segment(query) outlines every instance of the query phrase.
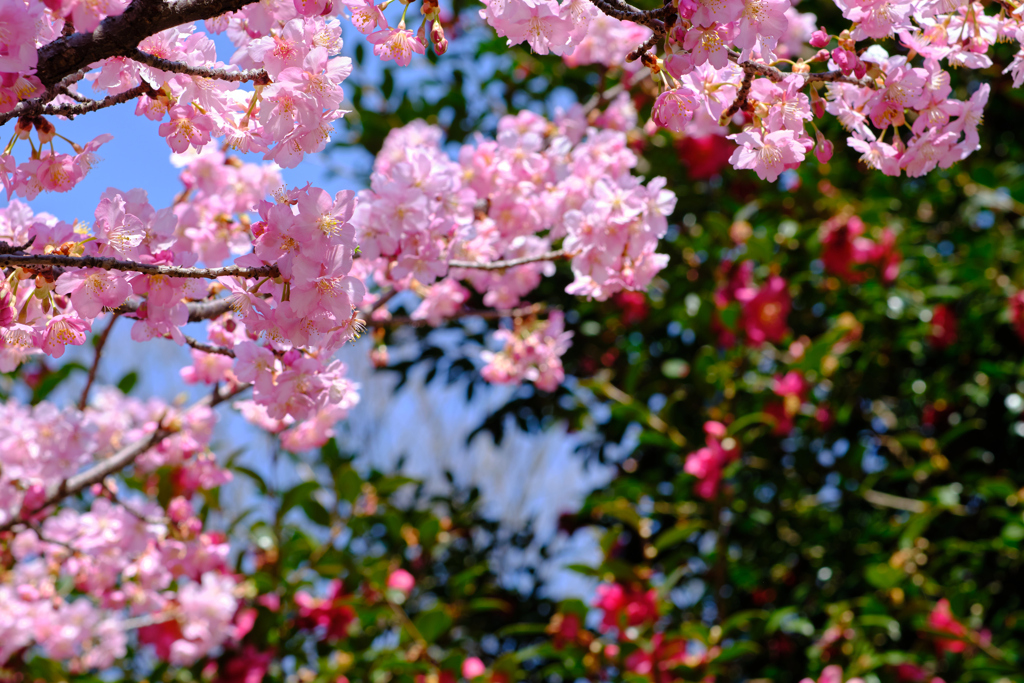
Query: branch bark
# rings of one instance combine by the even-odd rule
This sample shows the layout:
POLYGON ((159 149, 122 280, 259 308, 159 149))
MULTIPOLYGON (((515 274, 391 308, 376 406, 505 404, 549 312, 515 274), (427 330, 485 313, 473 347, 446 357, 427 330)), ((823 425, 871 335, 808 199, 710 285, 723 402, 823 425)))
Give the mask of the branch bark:
POLYGON ((46 88, 59 82, 65 77, 96 62, 113 57, 130 57, 142 40, 164 30, 192 22, 213 18, 252 4, 256 0, 178 0, 172 3, 161 0, 134 0, 120 16, 107 17, 93 33, 76 33, 56 40, 38 49, 37 75, 46 88))
POLYGON ((245 82, 252 81, 259 85, 268 85, 271 81, 266 71, 262 69, 238 70, 232 70, 199 66, 193 66, 159 57, 134 48, 127 56, 136 61, 167 72, 182 74, 211 79, 234 82, 245 82))
POLYGON ((166 276, 199 279, 214 279, 224 276, 247 277, 255 278, 266 277, 278 277, 280 273, 276 265, 253 267, 230 266, 214 268, 190 268, 149 264, 106 257, 98 257, 86 256, 80 257, 55 254, 0 254, 0 267, 25 267, 29 268, 51 266, 70 268, 97 268, 166 276))
POLYGON ((448 264, 450 268, 478 269, 479 270, 499 270, 518 266, 537 262, 550 261, 571 257, 571 255, 560 249, 537 255, 500 261, 490 262, 483 262, 451 260, 448 264))

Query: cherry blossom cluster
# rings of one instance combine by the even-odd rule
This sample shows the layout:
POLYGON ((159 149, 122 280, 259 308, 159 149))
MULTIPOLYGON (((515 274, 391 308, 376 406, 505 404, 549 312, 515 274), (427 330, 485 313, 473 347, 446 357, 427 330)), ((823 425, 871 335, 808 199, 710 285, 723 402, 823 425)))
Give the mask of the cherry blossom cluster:
POLYGON ((77 31, 92 31, 102 17, 122 13, 128 2, 90 3, 86 2, 28 3, 6 0, 0 12, 0 71, 11 71, 0 76, 0 113, 19 114, 14 135, 0 155, 0 174, 9 197, 14 193, 30 199, 41 191, 65 192, 75 186, 96 162, 96 149, 111 138, 104 134, 84 147, 62 137, 50 117, 72 116, 136 99, 136 114, 161 122, 158 131, 173 151, 201 150, 218 137, 230 149, 260 153, 285 169, 295 167, 307 153, 320 152, 329 140, 335 120, 343 116, 341 82, 351 73, 351 60, 336 56, 342 46, 340 21, 327 13, 329 2, 283 2, 254 4, 206 22, 208 30, 226 32, 237 48, 228 65, 219 60, 214 40, 188 22, 144 38, 130 54, 102 59, 34 108, 15 109, 18 102, 44 94, 39 79, 32 75, 38 60, 36 48, 60 37, 65 18, 72 17, 77 31), (93 101, 77 88, 82 77, 106 98, 93 101), (21 140, 32 148, 26 160, 18 164, 13 153, 21 140), (71 144, 74 154, 55 151, 54 139, 71 144), (243 82, 254 83, 251 91, 240 87, 243 82), (79 23, 81 11, 91 13, 79 23), (35 130, 39 148, 30 136, 35 130))
MULTIPOLYGON (((361 254, 354 268, 378 286, 417 292, 423 300, 411 317, 435 325, 458 314, 471 295, 463 281, 483 296, 484 305, 504 310, 512 309, 548 275, 554 274, 553 259, 569 257, 575 278, 566 291, 603 300, 621 290, 643 290, 668 259, 655 251, 676 200, 661 177, 646 183, 629 173, 637 161, 622 132, 589 128, 578 109, 552 123, 528 111, 499 120, 497 140, 462 146, 456 162, 441 150, 441 130, 418 122, 391 132, 376 160, 370 189, 361 192, 352 217, 361 254)), ((568 346, 560 315, 554 312, 545 325, 532 320, 498 334, 508 347, 501 355, 487 354, 486 378, 499 382, 531 380, 551 391, 563 377, 559 357, 568 346)))
POLYGON ((187 382, 254 384, 254 397, 277 432, 299 421, 287 438, 295 445, 320 445, 330 436, 330 426, 356 401, 355 386, 344 377, 345 366, 329 359, 335 350, 362 330, 355 312, 366 292, 361 282, 349 275, 355 247, 351 217, 355 195, 347 191, 332 197, 319 188, 281 189, 276 167, 242 163, 217 151, 179 156, 185 190, 173 206, 157 210, 148 203, 145 191, 108 189, 102 196, 90 231, 80 224, 67 224, 45 214, 36 215, 16 200, 0 212, 0 238, 10 245, 20 245, 11 260, 14 267, 0 285, 0 365, 10 371, 33 352, 61 357, 67 345, 82 345, 95 320, 111 309, 134 319, 131 336, 137 341, 166 337, 179 343, 192 342, 180 329, 192 319, 216 318, 208 330, 209 342, 194 350, 194 365, 182 371, 187 382), (235 265, 224 269, 194 268, 200 257, 209 266, 233 260, 235 265), (248 211, 255 204, 263 221, 253 222, 248 211), (275 201, 263 200, 273 191, 275 201))
POLYGON ((213 489, 230 479, 230 474, 218 466, 208 448, 216 416, 207 404, 181 409, 154 399, 142 402, 105 387, 83 412, 43 402, 31 407, 13 401, 0 405, 0 421, 9 426, 0 437, 0 539, 13 561, 0 588, 0 666, 30 647, 51 658, 69 661, 73 670, 105 669, 125 655, 129 634, 138 628, 139 642, 148 643, 154 628, 163 633, 164 659, 187 666, 236 635, 237 583, 227 565, 229 547, 221 535, 205 532, 189 501, 197 489, 213 489), (85 488, 84 506, 52 508, 62 495, 72 494, 78 478, 104 466, 133 444, 144 444, 134 462, 134 476, 144 484, 143 496, 107 477, 85 488), (173 497, 165 508, 153 502, 158 468, 172 470, 173 497), (153 440, 159 429, 168 436, 153 440))
MULTIPOLYGON (((576 3, 537 5, 514 1, 490 4, 481 13, 510 44, 526 40, 537 53, 558 52, 572 66, 596 63, 625 69, 622 86, 633 87, 641 63, 665 86, 654 104, 651 123, 696 140, 712 134, 727 136, 739 145, 730 160, 734 168, 754 170, 761 178, 774 181, 785 169, 798 167, 813 151, 821 164, 830 160, 835 146, 813 123, 828 112, 850 133, 847 142, 868 166, 890 175, 920 176, 937 167, 947 168, 978 148, 977 130, 991 88, 984 83, 966 101, 953 98, 948 67, 989 68, 993 62, 986 53, 994 43, 1021 38, 1021 17, 997 2, 988 10, 979 2, 943 5, 930 2, 906 2, 893 9, 887 3, 837 1, 849 28, 834 36, 815 26, 815 15, 797 12, 788 0, 680 1, 663 10, 641 11, 625 3, 597 0, 593 3, 602 13, 572 9, 576 3), (894 38, 910 55, 892 55, 875 42, 894 38), (659 41, 665 44, 661 58, 652 49, 659 41), (742 129, 730 135, 731 124, 742 129), (790 72, 778 67, 789 63, 790 72)), ((1015 87, 1024 81, 1024 50, 1005 71, 1012 74, 1015 87)))
POLYGON ((495 334, 495 339, 505 345, 500 353, 484 352, 481 357, 488 363, 481 371, 483 378, 492 383, 519 383, 525 380, 531 381, 539 388, 546 391, 553 391, 565 380, 561 357, 569 347, 573 332, 564 332, 564 320, 561 311, 552 311, 546 321, 524 321, 516 318, 514 329, 501 328, 495 334))
POLYGON ((444 278, 467 280, 490 307, 511 308, 538 285, 542 276, 552 273, 552 248, 561 240, 561 255, 571 258, 575 280, 566 291, 603 300, 622 289, 643 290, 668 259, 655 251, 676 201, 662 177, 645 184, 629 172, 638 162, 621 132, 588 128, 578 111, 551 122, 528 111, 499 120, 497 140, 463 146, 454 162, 441 150, 441 130, 417 123, 391 132, 376 161, 370 189, 361 192, 353 219, 362 256, 376 284, 421 291, 426 302, 413 317, 435 318, 467 294, 444 278))

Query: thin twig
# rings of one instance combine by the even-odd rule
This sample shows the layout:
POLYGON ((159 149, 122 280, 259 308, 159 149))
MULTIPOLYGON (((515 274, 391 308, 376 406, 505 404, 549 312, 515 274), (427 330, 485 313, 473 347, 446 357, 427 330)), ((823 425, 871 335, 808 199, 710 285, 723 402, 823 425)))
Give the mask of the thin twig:
POLYGON ((206 353, 223 355, 232 358, 236 357, 234 350, 226 347, 197 340, 187 335, 183 335, 186 344, 195 349, 206 353))
POLYGON ((148 83, 142 83, 121 93, 109 96, 101 100, 88 100, 82 103, 47 104, 43 107, 41 101, 33 100, 27 102, 38 102, 38 106, 29 106, 19 111, 17 107, 13 110, 5 114, 0 114, 0 126, 18 116, 44 115, 51 116, 64 116, 72 119, 76 116, 88 113, 124 103, 153 91, 148 83))
POLYGON ((78 405, 79 411, 84 410, 88 403, 89 392, 95 379, 103 350, 111 331, 119 316, 118 312, 114 314, 110 322, 97 339, 94 360, 89 370, 85 386, 81 395, 78 405))
POLYGON ((142 51, 136 48, 127 54, 130 59, 167 72, 217 80, 235 82, 247 82, 252 81, 258 85, 269 85, 271 81, 266 71, 262 69, 255 69, 235 71, 227 69, 201 66, 193 66, 159 57, 142 51))
POLYGON ((729 122, 736 113, 747 106, 747 99, 752 85, 754 74, 752 71, 746 71, 740 88, 737 93, 736 97, 730 106, 722 115, 719 120, 719 125, 728 125, 729 122))
POLYGON ((773 82, 777 83, 792 75, 799 75, 805 79, 805 83, 820 82, 840 82, 874 89, 878 87, 876 82, 868 76, 858 79, 853 76, 843 74, 843 72, 839 70, 813 73, 789 72, 784 72, 777 68, 760 62, 747 61, 739 62, 735 53, 729 53, 729 59, 734 62, 747 73, 766 77, 773 82))
POLYGON ((136 629, 160 624, 175 620, 176 616, 167 613, 159 615, 147 615, 126 619, 120 622, 121 629, 126 630, 136 629))
POLYGON ((213 268, 192 268, 151 264, 116 259, 111 257, 83 256, 68 256, 56 254, 0 254, 0 267, 32 267, 55 266, 70 268, 96 268, 140 273, 150 275, 199 279, 214 279, 224 276, 247 277, 255 278, 268 276, 277 277, 280 273, 276 264, 253 267, 228 266, 213 268))
MULTIPOLYGON (((443 318, 443 322, 451 322, 462 318, 477 317, 487 320, 494 320, 508 317, 515 318, 538 314, 544 310, 545 304, 538 303, 532 305, 509 310, 489 310, 467 309, 450 316, 443 318)), ((407 316, 394 316, 386 320, 366 320, 366 326, 372 328, 413 327, 426 326, 430 324, 427 319, 413 319, 407 316)))
POLYGON ((479 269, 477 270, 499 270, 518 266, 537 262, 550 261, 572 257, 563 250, 560 249, 542 254, 500 261, 488 262, 464 261, 453 260, 448 262, 449 268, 479 269))

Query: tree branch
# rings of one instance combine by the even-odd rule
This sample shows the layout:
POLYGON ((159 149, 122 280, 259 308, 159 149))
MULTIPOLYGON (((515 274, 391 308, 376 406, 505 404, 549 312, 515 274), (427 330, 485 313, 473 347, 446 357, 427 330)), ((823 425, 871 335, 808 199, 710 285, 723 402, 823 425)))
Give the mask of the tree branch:
POLYGON ((60 38, 38 49, 37 75, 46 88, 59 82, 66 76, 104 59, 121 56, 129 57, 142 40, 164 30, 192 22, 216 17, 252 4, 256 0, 178 0, 172 3, 161 0, 134 0, 121 15, 105 18, 93 33, 77 33, 60 38))
MULTIPOLYGON (((189 313, 188 322, 199 322, 216 318, 231 310, 230 299, 222 298, 205 301, 186 302, 189 313)), ((145 301, 144 297, 137 299, 130 299, 111 311, 121 314, 136 313, 145 301)))
POLYGON ((200 341, 187 335, 183 335, 186 344, 193 348, 207 353, 223 355, 235 359, 236 355, 233 350, 226 347, 200 341))
MULTIPOLYGON (((507 317, 518 318, 536 314, 544 310, 545 305, 539 303, 510 310, 498 310, 488 309, 484 310, 468 309, 459 312, 451 316, 444 318, 444 323, 468 317, 477 317, 487 320, 493 320, 507 317)), ((430 324, 426 319, 413 319, 407 316, 394 316, 386 320, 368 320, 365 325, 369 328, 387 328, 403 326, 409 326, 413 327, 426 326, 430 324)))
POLYGON ((448 262, 449 268, 457 268, 487 270, 499 270, 537 262, 552 261, 564 258, 571 258, 572 255, 561 250, 550 251, 543 254, 500 261, 490 262, 463 261, 453 260, 448 262))
POLYGON ((262 69, 255 69, 235 71, 221 68, 214 68, 202 66, 191 66, 183 63, 165 59, 142 51, 136 48, 126 55, 133 60, 167 72, 182 74, 211 79, 235 82, 245 82, 252 81, 259 85, 268 85, 271 81, 266 71, 262 69))
POLYGON ((108 325, 100 335, 97 340, 94 360, 89 370, 85 386, 78 404, 78 408, 81 412, 88 404, 88 398, 91 387, 94 382, 103 350, 112 329, 117 320, 119 314, 115 313, 108 325))
POLYGON ((738 57, 733 53, 729 53, 729 59, 733 61, 747 73, 766 77, 776 83, 780 82, 790 75, 799 75, 803 77, 806 83, 821 82, 841 82, 859 86, 877 89, 877 85, 874 80, 867 76, 860 79, 846 75, 839 71, 832 71, 812 73, 784 72, 777 68, 763 63, 750 61, 737 62, 738 57))
MULTIPOLYGON (((32 516, 44 509, 97 483, 101 483, 106 477, 117 473, 129 466, 141 455, 175 432, 172 428, 165 426, 162 420, 159 426, 153 433, 123 448, 110 457, 98 462, 88 469, 47 487, 44 500, 38 507, 29 511, 23 510, 5 523, 0 524, 0 531, 4 531, 32 516)), ((184 412, 190 411, 202 406, 214 407, 220 403, 228 400, 249 388, 250 384, 244 384, 225 391, 218 391, 201 399, 188 408, 184 412)))
POLYGON ((257 267, 230 266, 213 268, 190 268, 149 264, 106 257, 84 256, 80 257, 55 254, 0 254, 0 267, 31 267, 56 266, 68 268, 97 268, 141 273, 151 275, 200 279, 214 279, 224 276, 249 277, 278 277, 280 273, 276 265, 268 265, 257 267))

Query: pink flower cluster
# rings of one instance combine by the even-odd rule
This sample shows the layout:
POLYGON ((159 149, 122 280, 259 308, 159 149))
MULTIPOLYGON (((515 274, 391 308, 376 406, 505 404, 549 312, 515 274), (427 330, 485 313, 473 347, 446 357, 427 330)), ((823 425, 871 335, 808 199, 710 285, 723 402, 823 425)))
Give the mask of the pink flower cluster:
POLYGON ((597 587, 594 606, 604 611, 600 628, 603 633, 617 628, 620 632, 631 626, 637 626, 653 622, 658 618, 657 595, 654 589, 644 590, 617 583, 602 584, 597 587))
POLYGON ((0 404, 0 421, 11 426, 0 438, 0 524, 16 520, 36 520, 29 526, 18 524, 7 540, 15 562, 0 588, 0 666, 25 646, 35 645, 48 657, 69 661, 73 670, 104 669, 125 655, 130 620, 143 616, 175 629, 166 657, 174 664, 189 664, 233 636, 236 580, 228 574, 228 547, 221 536, 205 533, 188 500, 198 488, 215 488, 231 477, 214 462, 208 448, 215 416, 209 408, 183 411, 158 401, 139 402, 107 387, 85 411, 62 409, 45 402, 29 407, 13 402, 0 404), (165 509, 147 499, 119 491, 112 480, 92 487, 85 509, 40 510, 45 496, 68 477, 112 455, 120 447, 147 437, 160 422, 178 427, 135 462, 136 474, 144 479, 159 468, 172 468, 178 492, 165 509))
POLYGON ((706 446, 688 455, 684 467, 685 472, 698 478, 695 490, 702 498, 711 499, 716 496, 724 467, 738 458, 740 454, 740 446, 734 438, 728 436, 726 426, 720 422, 708 421, 703 425, 706 436, 706 446))
POLYGON ((437 290, 426 290, 445 276, 467 281, 483 295, 486 306, 511 308, 539 284, 541 276, 554 272, 550 264, 538 262, 497 270, 448 267, 449 260, 484 264, 511 259, 543 257, 558 241, 571 260, 576 279, 566 291, 603 300, 622 289, 643 290, 668 259, 654 252, 676 202, 662 177, 645 184, 628 173, 638 162, 621 132, 590 129, 578 115, 568 115, 553 123, 528 111, 499 121, 497 140, 463 146, 455 163, 441 149, 441 131, 418 122, 391 132, 376 161, 370 189, 361 192, 353 219, 361 252, 376 284, 419 289, 431 302, 419 315, 432 320, 458 309, 458 302, 446 307, 438 298, 466 299, 464 289, 447 283, 437 290))
POLYGON ((210 303, 223 291, 235 315, 228 314, 209 326, 208 337, 223 348, 223 355, 194 351, 195 364, 182 372, 188 382, 254 383, 254 397, 277 432, 299 422, 288 434, 289 445, 299 449, 324 443, 333 425, 358 399, 355 385, 345 378, 345 366, 329 359, 335 350, 362 330, 355 309, 365 294, 362 282, 350 274, 355 246, 353 226, 347 222, 353 213, 354 193, 342 192, 333 197, 314 187, 277 191, 275 203, 262 200, 281 183, 274 168, 241 163, 212 151, 182 158, 186 201, 155 211, 141 189, 125 193, 111 188, 101 196, 91 235, 46 215, 36 216, 16 200, 0 212, 0 238, 14 245, 34 240, 27 254, 61 253, 87 257, 113 257, 146 265, 193 267, 200 256, 210 266, 232 259, 240 266, 276 265, 281 277, 262 280, 224 277, 212 285, 201 279, 92 268, 66 268, 55 281, 18 269, 0 288, 0 367, 12 369, 33 352, 60 358, 67 345, 83 345, 95 319, 126 302, 134 306, 132 336, 137 342, 165 336, 184 343, 180 327, 188 322, 190 302, 210 303), (261 221, 252 224, 247 211, 258 202, 261 221))
POLYGON ((741 263, 727 263, 723 265, 725 281, 715 292, 714 299, 717 309, 722 311, 739 302, 739 322, 734 326, 724 326, 717 316, 715 326, 718 330, 720 343, 724 346, 732 346, 736 341, 738 333, 742 332, 748 344, 758 346, 766 342, 781 343, 789 330, 787 320, 792 304, 786 281, 780 276, 772 275, 759 287, 753 286, 753 262, 745 261, 741 263))
POLYGON ((545 391, 554 391, 564 379, 561 357, 569 347, 573 333, 564 331, 562 311, 552 311, 546 321, 522 321, 516 318, 515 329, 501 328, 495 334, 495 340, 505 343, 504 349, 500 353, 482 352, 482 359, 488 363, 481 371, 483 378, 492 383, 518 383, 526 379, 545 391))
POLYGON ((902 256, 895 246, 896 236, 889 227, 882 230, 877 241, 865 236, 866 224, 857 216, 837 216, 822 224, 821 232, 822 258, 826 271, 841 278, 848 283, 856 283, 865 281, 869 275, 860 266, 873 265, 884 283, 891 284, 898 275, 902 256))

